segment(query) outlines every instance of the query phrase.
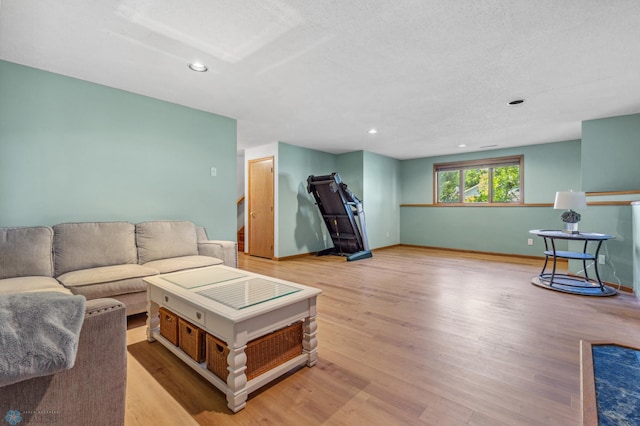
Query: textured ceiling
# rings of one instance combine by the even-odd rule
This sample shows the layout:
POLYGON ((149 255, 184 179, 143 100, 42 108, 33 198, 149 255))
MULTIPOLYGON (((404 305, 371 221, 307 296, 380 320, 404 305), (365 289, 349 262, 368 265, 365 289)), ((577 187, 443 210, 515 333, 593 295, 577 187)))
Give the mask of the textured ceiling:
POLYGON ((22 64, 238 119, 238 149, 279 141, 334 153, 365 150, 401 159, 576 139, 580 138, 581 121, 640 112, 640 0, 514 0, 347 0, 341 1, 283 0, 0 0, 0 59, 22 64), (206 73, 191 72, 186 65, 197 60, 209 66, 206 73), (513 108, 506 104, 517 97, 527 101, 513 108), (372 127, 378 129, 376 136, 366 133, 372 127))

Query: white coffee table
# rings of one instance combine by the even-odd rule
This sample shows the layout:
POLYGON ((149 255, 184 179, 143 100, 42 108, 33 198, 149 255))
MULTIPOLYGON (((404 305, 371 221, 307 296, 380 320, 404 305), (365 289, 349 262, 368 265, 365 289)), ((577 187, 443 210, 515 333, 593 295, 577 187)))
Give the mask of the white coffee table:
POLYGON ((306 365, 310 367, 316 364, 318 356, 317 345, 316 300, 321 291, 314 288, 225 266, 220 265, 148 277, 144 279, 148 283, 147 336, 150 342, 157 340, 216 387, 226 394, 229 408, 235 413, 245 407, 248 394, 296 367, 306 365), (229 372, 226 383, 206 367, 206 363, 198 363, 177 347, 160 335, 159 307, 168 309, 228 344, 229 354, 227 358, 229 372), (303 324, 302 354, 250 380, 245 375, 247 357, 245 351, 247 342, 301 320, 303 324))

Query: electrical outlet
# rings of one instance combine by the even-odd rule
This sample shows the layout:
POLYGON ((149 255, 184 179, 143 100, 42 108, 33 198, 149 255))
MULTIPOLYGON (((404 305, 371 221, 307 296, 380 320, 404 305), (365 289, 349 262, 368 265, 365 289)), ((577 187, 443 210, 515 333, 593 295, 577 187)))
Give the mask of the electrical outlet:
POLYGON ((602 265, 604 265, 606 262, 606 256, 604 255, 599 255, 598 258, 598 263, 602 265))
POLYGON ((528 238, 527 243, 529 246, 533 246, 534 242, 533 244, 533 239, 529 239, 528 238))

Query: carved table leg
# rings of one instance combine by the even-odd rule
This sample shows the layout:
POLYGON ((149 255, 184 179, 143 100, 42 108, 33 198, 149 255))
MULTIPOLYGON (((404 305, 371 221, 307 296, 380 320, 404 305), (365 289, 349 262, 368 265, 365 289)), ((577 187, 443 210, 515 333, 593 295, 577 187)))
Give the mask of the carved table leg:
POLYGON ((303 353, 308 354, 307 366, 312 367, 317 363, 318 356, 318 352, 317 345, 318 347, 317 332, 317 325, 315 316, 306 317, 303 324, 303 340, 302 344, 303 348, 303 353))
POLYGON ((149 342, 153 342, 156 340, 152 334, 155 331, 159 331, 160 324, 159 311, 159 305, 148 298, 147 301, 147 318, 146 322, 147 328, 146 332, 147 334, 147 339, 149 342))
POLYGON ((233 412, 237 412, 246 406, 248 394, 246 389, 247 379, 245 374, 247 358, 245 352, 246 344, 238 348, 233 348, 229 347, 229 353, 227 358, 229 375, 228 373, 227 382, 228 389, 227 396, 228 406, 233 412))

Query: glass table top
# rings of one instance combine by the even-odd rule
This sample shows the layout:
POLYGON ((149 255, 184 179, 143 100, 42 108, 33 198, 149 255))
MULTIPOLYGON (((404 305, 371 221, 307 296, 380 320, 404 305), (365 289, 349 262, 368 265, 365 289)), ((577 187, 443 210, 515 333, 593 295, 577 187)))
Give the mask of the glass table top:
POLYGON ((161 276, 162 279, 186 289, 190 289, 223 282, 239 278, 246 277, 246 275, 237 271, 232 271, 225 269, 204 269, 200 270, 196 269, 172 274, 165 276, 161 276))
POLYGON ((196 293, 237 310, 245 308, 294 293, 301 291, 301 289, 288 285, 267 280, 260 278, 253 278, 231 283, 218 285, 211 288, 198 291, 196 293))

